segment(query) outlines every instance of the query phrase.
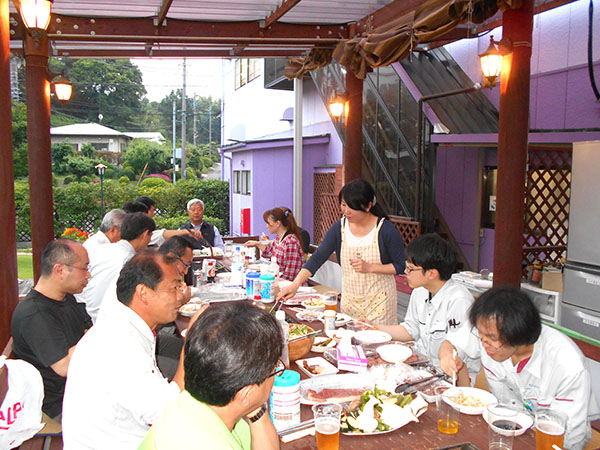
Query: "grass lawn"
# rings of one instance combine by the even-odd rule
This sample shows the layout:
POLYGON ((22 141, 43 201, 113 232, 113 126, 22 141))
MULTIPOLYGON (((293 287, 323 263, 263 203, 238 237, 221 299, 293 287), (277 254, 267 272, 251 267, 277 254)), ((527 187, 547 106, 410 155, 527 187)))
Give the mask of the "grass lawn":
POLYGON ((21 279, 33 278, 33 270, 32 255, 17 255, 18 271, 18 277, 21 279))

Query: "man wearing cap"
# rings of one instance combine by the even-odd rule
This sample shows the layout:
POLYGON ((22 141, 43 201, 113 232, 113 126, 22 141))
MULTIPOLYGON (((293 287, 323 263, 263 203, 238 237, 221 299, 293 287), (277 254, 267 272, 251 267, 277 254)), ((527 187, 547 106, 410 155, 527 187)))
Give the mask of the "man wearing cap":
POLYGON ((202 239, 196 239, 196 248, 202 248, 207 246, 208 243, 211 247, 218 247, 224 250, 225 248, 223 240, 216 226, 213 225, 203 220, 204 210, 204 204, 202 200, 195 198, 187 202, 187 212, 190 220, 180 227, 180 229, 193 230, 199 231, 202 235, 202 239))

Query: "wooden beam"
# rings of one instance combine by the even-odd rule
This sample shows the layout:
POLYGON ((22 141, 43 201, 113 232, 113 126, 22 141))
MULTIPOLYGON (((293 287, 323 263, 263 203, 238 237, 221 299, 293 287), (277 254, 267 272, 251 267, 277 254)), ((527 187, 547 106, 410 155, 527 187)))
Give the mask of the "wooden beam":
POLYGON ((271 38, 267 39, 263 38, 243 37, 197 37, 175 36, 130 35, 103 35, 99 34, 93 35, 63 34, 58 34, 48 33, 48 37, 53 41, 58 42, 70 42, 141 43, 168 44, 175 45, 179 44, 190 45, 212 44, 233 45, 292 46, 311 46, 315 45, 326 46, 336 45, 339 41, 338 39, 321 39, 301 38, 297 39, 293 38, 271 38))
POLYGON ((302 0, 285 0, 280 7, 275 10, 272 14, 265 19, 265 27, 268 27, 274 23, 289 11, 302 0))
POLYGON ((163 0, 158 15, 157 19, 156 26, 161 26, 165 20, 173 0, 163 0))
MULTIPOLYGON (((147 58, 149 57, 145 49, 92 49, 79 48, 75 49, 57 49, 55 56, 60 57, 95 59, 114 58, 147 58)), ((195 57, 200 58, 218 58, 222 57, 227 58, 232 57, 231 50, 207 50, 209 49, 196 50, 184 49, 166 50, 158 48, 153 48, 151 57, 156 58, 162 57, 169 58, 195 57)), ((246 49, 236 54, 237 57, 258 58, 272 57, 303 56, 306 54, 306 50, 263 50, 259 49, 254 51, 246 49)))

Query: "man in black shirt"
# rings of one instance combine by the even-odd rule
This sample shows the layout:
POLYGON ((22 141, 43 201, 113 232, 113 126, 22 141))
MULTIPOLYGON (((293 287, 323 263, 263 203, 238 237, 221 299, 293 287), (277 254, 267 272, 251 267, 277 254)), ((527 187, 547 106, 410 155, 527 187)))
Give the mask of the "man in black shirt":
POLYGON ((30 362, 40 371, 43 379, 45 396, 42 409, 50 417, 60 420, 66 378, 71 356, 79 340, 92 324, 83 304, 77 303, 72 294, 80 293, 86 285, 90 275, 88 270, 89 260, 86 249, 79 243, 71 240, 59 239, 49 243, 42 254, 42 265, 40 278, 34 288, 16 308, 12 318, 11 327, 15 357, 30 362))

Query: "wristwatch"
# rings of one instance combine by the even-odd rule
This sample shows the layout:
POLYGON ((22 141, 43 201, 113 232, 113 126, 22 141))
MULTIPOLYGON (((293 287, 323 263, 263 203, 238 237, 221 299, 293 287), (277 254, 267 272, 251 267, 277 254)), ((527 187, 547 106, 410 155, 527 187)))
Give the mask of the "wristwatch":
POLYGON ((253 416, 251 417, 247 417, 248 420, 252 423, 254 423, 260 419, 265 413, 268 409, 268 405, 266 401, 262 406, 260 410, 253 416))

